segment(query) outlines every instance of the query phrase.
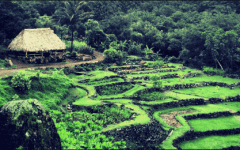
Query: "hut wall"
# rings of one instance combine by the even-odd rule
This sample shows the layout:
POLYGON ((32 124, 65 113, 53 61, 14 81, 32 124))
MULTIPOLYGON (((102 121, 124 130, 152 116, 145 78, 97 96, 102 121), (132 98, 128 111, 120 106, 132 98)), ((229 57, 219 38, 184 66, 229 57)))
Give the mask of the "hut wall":
MULTIPOLYGON (((10 50, 9 52, 8 50, 8 56, 11 57, 26 56, 26 52, 22 51, 14 51, 10 50)), ((64 50, 52 50, 48 51, 43 51, 43 56, 47 57, 51 54, 54 54, 54 52, 62 53, 66 51, 64 50)), ((33 55, 37 56, 41 56, 42 55, 42 51, 37 51, 39 52, 27 52, 27 56, 29 57, 30 56, 35 56, 33 55)))

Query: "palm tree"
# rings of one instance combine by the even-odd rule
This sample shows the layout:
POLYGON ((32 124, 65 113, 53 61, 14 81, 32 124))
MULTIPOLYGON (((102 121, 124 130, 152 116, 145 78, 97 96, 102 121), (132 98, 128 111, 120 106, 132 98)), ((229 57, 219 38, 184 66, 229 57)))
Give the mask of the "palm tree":
POLYGON ((93 12, 85 12, 82 10, 79 9, 83 7, 83 6, 87 4, 86 2, 82 1, 64 1, 65 7, 61 7, 57 10, 55 12, 53 16, 54 20, 53 18, 52 21, 55 22, 58 20, 57 24, 58 23, 62 20, 65 23, 69 25, 72 34, 71 51, 72 53, 73 45, 73 32, 76 28, 76 23, 77 23, 82 20, 83 20, 88 17, 94 17, 93 12))

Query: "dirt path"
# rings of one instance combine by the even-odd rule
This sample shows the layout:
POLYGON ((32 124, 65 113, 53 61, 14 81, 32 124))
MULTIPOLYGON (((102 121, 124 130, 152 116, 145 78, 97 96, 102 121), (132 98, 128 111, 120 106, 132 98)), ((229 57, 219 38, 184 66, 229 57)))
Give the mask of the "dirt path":
POLYGON ((13 64, 17 65, 17 68, 15 69, 5 69, 1 70, 0 68, 0 76, 3 76, 8 75, 15 74, 16 71, 25 70, 28 68, 32 68, 30 69, 37 68, 61 68, 70 67, 74 65, 76 65, 88 63, 92 63, 99 62, 103 61, 106 57, 106 56, 100 53, 95 51, 94 54, 96 57, 96 59, 88 61, 80 62, 71 59, 67 59, 65 60, 69 63, 65 64, 55 64, 57 63, 41 64, 40 66, 40 64, 33 66, 35 65, 26 64, 20 61, 15 59, 11 59, 13 63, 13 64))
POLYGON ((167 124, 171 126, 177 127, 181 127, 182 125, 177 121, 175 117, 178 115, 183 114, 197 112, 195 111, 190 111, 192 110, 188 111, 182 110, 184 111, 179 112, 175 111, 169 114, 162 114, 161 116, 164 121, 166 121, 167 124))

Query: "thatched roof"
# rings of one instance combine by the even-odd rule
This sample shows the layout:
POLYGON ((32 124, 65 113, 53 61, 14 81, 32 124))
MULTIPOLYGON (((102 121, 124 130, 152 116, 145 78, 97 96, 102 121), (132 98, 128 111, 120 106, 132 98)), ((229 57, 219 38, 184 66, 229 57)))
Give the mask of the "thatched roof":
POLYGON ((15 51, 33 52, 42 51, 57 50, 61 50, 66 49, 66 45, 60 39, 50 28, 40 28, 38 29, 26 29, 22 30, 16 38, 9 44, 8 49, 15 51))

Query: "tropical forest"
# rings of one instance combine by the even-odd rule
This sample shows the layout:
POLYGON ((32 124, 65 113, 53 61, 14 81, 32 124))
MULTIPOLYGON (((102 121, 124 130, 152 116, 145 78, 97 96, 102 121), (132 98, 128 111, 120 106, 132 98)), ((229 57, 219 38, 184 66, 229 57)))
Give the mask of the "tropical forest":
POLYGON ((76 0, 64 1, 34 1, 0 1, 0 139, 0 149, 162 149, 240 149, 240 1, 178 1, 165 0, 161 1, 80 1, 76 0), (66 47, 63 54, 65 61, 57 62, 33 61, 20 61, 18 56, 10 55, 10 43, 26 29, 41 29, 49 27, 66 47))

